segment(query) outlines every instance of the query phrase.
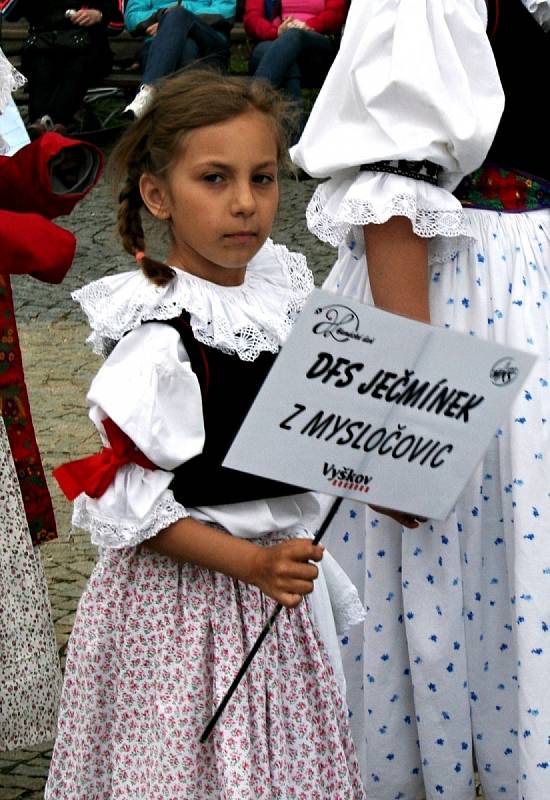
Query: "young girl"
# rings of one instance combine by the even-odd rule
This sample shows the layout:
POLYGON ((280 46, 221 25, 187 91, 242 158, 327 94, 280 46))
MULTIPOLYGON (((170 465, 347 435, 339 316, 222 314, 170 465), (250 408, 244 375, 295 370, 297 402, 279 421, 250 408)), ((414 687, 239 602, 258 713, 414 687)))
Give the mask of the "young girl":
MULTIPOLYGON (((104 453, 61 468, 57 474, 68 495, 76 498, 74 523, 89 530, 102 555, 79 605, 68 657, 58 734, 46 792, 47 800, 249 800, 287 798, 357 800, 364 797, 341 694, 304 596, 312 591, 323 551, 309 540, 319 508, 311 493, 220 467, 226 450, 313 284, 303 258, 268 240, 278 200, 277 169, 285 151, 281 102, 271 88, 195 71, 165 80, 142 118, 129 129, 113 155, 117 177, 125 179, 120 193, 119 230, 126 250, 135 255, 143 270, 102 279, 75 293, 91 322, 93 348, 109 354, 88 394, 89 411, 105 445, 104 453), (209 739, 202 745, 198 738, 278 600, 286 607, 209 739), (169 267, 147 255, 140 215, 142 205, 155 218, 168 221, 171 235, 169 267)), ((351 617, 359 611, 351 584, 343 583, 335 599, 351 617)))
POLYGON ((298 164, 313 175, 332 178, 319 187, 307 212, 310 230, 339 247, 339 257, 325 287, 406 315, 538 354, 538 362, 447 521, 423 523, 405 518, 406 530, 383 514, 350 502, 344 506, 327 541, 362 589, 369 616, 363 635, 349 642, 346 662, 350 705, 368 794, 378 800, 425 798, 472 800, 476 762, 486 800, 508 797, 536 800, 550 796, 550 706, 548 702, 550 590, 550 459, 548 414, 550 394, 550 163, 547 139, 536 124, 542 76, 547 74, 548 40, 524 4, 543 22, 550 20, 549 0, 460 0, 371 0, 352 4, 342 46, 295 154, 298 164))

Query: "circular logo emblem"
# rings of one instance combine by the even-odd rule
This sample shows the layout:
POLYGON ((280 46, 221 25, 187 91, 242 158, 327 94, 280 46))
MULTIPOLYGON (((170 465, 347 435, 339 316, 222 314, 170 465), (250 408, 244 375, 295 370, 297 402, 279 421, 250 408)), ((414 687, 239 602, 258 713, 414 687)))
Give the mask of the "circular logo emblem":
POLYGON ((490 371, 490 379, 495 386, 506 386, 512 383, 517 377, 519 373, 519 370, 511 357, 505 357, 498 360, 492 367, 490 371))

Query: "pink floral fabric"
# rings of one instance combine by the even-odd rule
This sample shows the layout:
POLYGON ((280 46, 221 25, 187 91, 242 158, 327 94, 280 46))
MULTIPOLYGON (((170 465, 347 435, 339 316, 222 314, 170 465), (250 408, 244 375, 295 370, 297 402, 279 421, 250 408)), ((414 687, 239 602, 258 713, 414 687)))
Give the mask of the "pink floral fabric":
POLYGON ((335 800, 363 800, 365 796, 348 727, 344 703, 305 601, 295 610, 283 610, 209 740, 201 745, 199 737, 275 605, 255 587, 190 564, 180 565, 143 547, 104 551, 81 600, 69 648, 58 734, 45 796, 46 800, 335 800))

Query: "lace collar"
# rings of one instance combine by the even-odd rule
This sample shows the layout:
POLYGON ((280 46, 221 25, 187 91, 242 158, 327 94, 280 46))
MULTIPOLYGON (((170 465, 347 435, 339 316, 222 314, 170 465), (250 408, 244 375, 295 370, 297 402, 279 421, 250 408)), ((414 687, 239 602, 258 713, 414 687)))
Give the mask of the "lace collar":
POLYGON ((11 98, 12 93, 22 86, 26 82, 26 78, 10 63, 0 47, 0 115, 3 111, 11 98))
MULTIPOLYGON (((0 115, 3 113, 11 99, 12 93, 22 86, 26 82, 26 78, 14 68, 5 56, 0 47, 0 115)), ((10 149, 8 143, 0 133, 0 155, 6 154, 10 149)))
POLYGON ((136 328, 144 321, 175 318, 184 310, 189 312, 191 325, 197 340, 226 352, 237 354, 243 361, 253 360, 263 351, 276 352, 289 333, 292 325, 313 287, 313 278, 303 255, 291 252, 285 247, 268 240, 248 266, 243 284, 236 287, 220 286, 176 269, 176 278, 165 287, 156 287, 139 271, 118 274, 98 280, 72 293, 73 299, 79 303, 87 316, 92 332, 87 341, 98 354, 107 355, 124 334, 136 328))

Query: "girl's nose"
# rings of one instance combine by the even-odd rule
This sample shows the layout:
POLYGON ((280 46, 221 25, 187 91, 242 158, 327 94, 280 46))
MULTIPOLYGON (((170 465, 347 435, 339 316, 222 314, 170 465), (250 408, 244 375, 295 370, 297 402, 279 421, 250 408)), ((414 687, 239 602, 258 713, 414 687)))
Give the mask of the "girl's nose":
POLYGON ((248 181, 243 181, 235 184, 232 200, 232 210, 235 215, 249 215, 253 213, 256 206, 256 202, 252 186, 248 181))

